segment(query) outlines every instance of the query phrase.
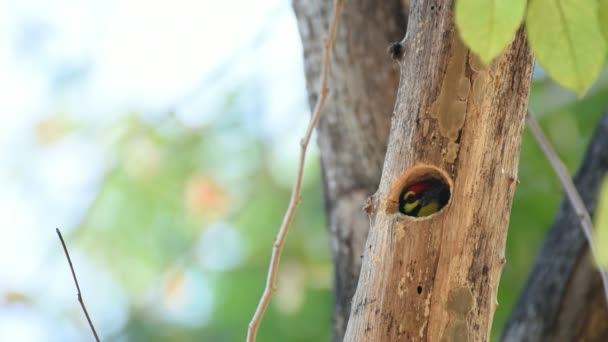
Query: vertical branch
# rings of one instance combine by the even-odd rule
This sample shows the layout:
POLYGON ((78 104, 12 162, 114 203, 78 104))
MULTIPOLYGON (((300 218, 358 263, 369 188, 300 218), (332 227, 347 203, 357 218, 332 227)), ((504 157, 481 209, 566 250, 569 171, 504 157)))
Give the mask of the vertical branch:
POLYGON ((56 228, 57 235, 58 235, 65 253, 73 278, 77 291, 78 300, 85 315, 88 322, 90 328, 94 336, 96 341, 99 342, 100 340, 87 310, 83 299, 77 278, 75 272, 72 262, 65 243, 60 230, 56 228))
POLYGON ((293 187, 289 204, 273 245, 272 253, 268 272, 266 285, 258 306, 248 327, 247 342, 253 342, 256 340, 257 331, 265 311, 276 288, 276 279, 282 250, 287 233, 300 201, 301 189, 305 160, 308 145, 313 131, 319 119, 328 94, 328 78, 330 65, 331 49, 336 35, 340 14, 345 0, 334 0, 334 9, 327 38, 325 42, 323 59, 323 63, 319 91, 320 95, 313 112, 305 134, 300 143, 300 154, 297 175, 293 187))
POLYGON ((606 300, 608 301, 608 277, 605 270, 601 266, 598 261, 596 248, 593 236, 593 225, 589 214, 576 188, 565 167, 559 158, 541 129, 530 110, 528 110, 526 120, 529 128, 544 153, 551 164, 560 181, 573 208, 580 221, 580 225, 587 240, 592 257, 597 266, 601 277, 606 300))
POLYGON ((474 59, 460 39, 453 20, 452 1, 427 1, 412 1, 408 21, 407 36, 399 45, 404 54, 396 53, 401 71, 401 78, 380 185, 376 196, 378 205, 371 210, 375 217, 367 239, 359 282, 352 305, 344 341, 488 341, 493 316, 497 305, 495 298, 501 271, 505 264, 504 251, 517 171, 521 140, 528 99, 533 60, 522 29, 512 42, 490 66, 478 68, 474 59), (405 187, 425 178, 441 181, 450 189, 450 198, 446 207, 431 216, 415 218, 400 214, 399 201, 405 187))
MULTIPOLYGON (((368 215, 360 209, 369 196, 377 191, 387 146, 391 117, 394 107, 399 78, 399 68, 386 57, 386 47, 389 42, 400 40, 405 36, 407 24, 407 8, 402 1, 384 1, 356 0, 349 1, 341 16, 337 34, 333 45, 329 81, 331 92, 315 130, 320 157, 324 207, 333 263, 333 296, 332 341, 342 342, 351 309, 351 301, 357 285, 370 224, 368 215)), ((294 0, 293 4, 303 48, 305 74, 309 105, 312 109, 317 102, 325 40, 333 11, 333 2, 325 0, 294 0)))

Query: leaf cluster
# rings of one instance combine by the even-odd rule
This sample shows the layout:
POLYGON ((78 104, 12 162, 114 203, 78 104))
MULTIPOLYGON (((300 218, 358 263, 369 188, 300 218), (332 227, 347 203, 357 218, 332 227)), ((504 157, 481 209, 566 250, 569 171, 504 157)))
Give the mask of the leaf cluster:
POLYGON ((455 4, 455 19, 460 36, 467 46, 480 58, 483 63, 488 64, 501 53, 512 41, 520 25, 524 24, 528 42, 539 64, 556 83, 575 92, 581 97, 598 76, 605 62, 608 37, 608 0, 457 0, 455 4))

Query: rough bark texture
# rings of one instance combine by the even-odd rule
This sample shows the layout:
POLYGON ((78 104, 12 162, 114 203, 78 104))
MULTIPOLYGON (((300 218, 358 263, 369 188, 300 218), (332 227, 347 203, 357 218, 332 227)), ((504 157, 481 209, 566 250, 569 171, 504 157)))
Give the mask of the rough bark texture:
MULTIPOLYGON (((564 197, 553 224, 543 245, 517 304, 512 312, 503 332, 502 341, 608 341, 608 313, 599 276, 590 259, 587 243, 579 225, 579 220, 568 200, 564 197)), ((580 168, 575 178, 575 184, 590 214, 594 213, 597 205, 598 193, 604 177, 608 171, 608 111, 601 120, 580 168)))
POLYGON ((504 260, 505 241, 513 194, 515 189, 521 137, 527 105, 533 60, 521 30, 513 42, 490 67, 484 69, 460 42, 454 26, 451 1, 411 1, 407 36, 400 48, 392 50, 400 57, 401 79, 380 186, 369 212, 373 221, 365 249, 365 255, 344 341, 488 341, 492 319, 496 306, 496 292, 504 260), (452 185, 452 195, 449 203, 440 213, 421 219, 412 218, 398 213, 398 198, 403 187, 417 176, 422 164, 438 168, 438 174, 445 174, 452 185))
MULTIPOLYGON (((406 23, 403 4, 399 1, 348 0, 343 9, 339 28, 333 50, 328 99, 317 129, 322 165, 326 209, 329 221, 331 246, 335 268, 335 292, 333 341, 341 341, 348 321, 351 300, 355 290, 361 265, 361 259, 369 227, 369 219, 362 210, 365 199, 377 189, 387 145, 390 121, 399 79, 398 66, 385 54, 389 43, 400 39, 405 35, 406 23)), ((322 51, 332 7, 332 1, 322 0, 301 0, 293 2, 303 43, 308 93, 311 106, 316 102, 322 57, 322 51)))

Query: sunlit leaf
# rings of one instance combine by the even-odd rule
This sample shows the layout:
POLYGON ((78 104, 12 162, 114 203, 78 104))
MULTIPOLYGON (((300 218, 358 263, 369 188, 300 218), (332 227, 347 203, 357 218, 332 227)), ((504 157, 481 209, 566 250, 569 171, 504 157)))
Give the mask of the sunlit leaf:
POLYGON ((7 304, 26 304, 31 302, 32 301, 30 297, 26 294, 22 292, 18 291, 13 291, 9 290, 4 293, 4 302, 7 304))
POLYGON ((191 214, 198 215, 203 215, 216 218, 221 216, 227 211, 229 201, 228 196, 224 189, 214 180, 208 176, 201 174, 194 174, 186 182, 184 197, 186 208, 191 214))
POLYGON ((163 299, 167 302, 169 302, 177 300, 181 300, 184 295, 185 289, 184 290, 185 277, 185 273, 181 270, 174 270, 168 274, 164 285, 162 289, 163 299))
POLYGON ((52 144, 53 143, 65 136, 73 130, 77 126, 75 123, 71 122, 64 117, 60 115, 55 115, 43 119, 37 123, 34 127, 34 133, 37 143, 44 145, 52 144))
POLYGON ((598 202, 597 212, 596 213, 594 226, 595 230, 595 235, 597 248, 596 248, 598 260, 597 261, 604 267, 608 266, 608 178, 603 183, 598 202))
POLYGON ((601 29, 604 36, 604 40, 608 42, 608 0, 599 0, 599 17, 601 29))
POLYGON ((527 35, 532 49, 539 63, 558 84, 575 91, 581 97, 596 78, 601 70, 606 52, 606 44, 600 30, 598 16, 597 0, 531 0, 527 11, 526 24, 527 35))
POLYGON ((125 148, 127 155, 125 162, 125 169, 130 176, 136 178, 136 179, 147 180, 151 179, 158 171, 161 161, 160 146, 147 136, 142 135, 129 141, 128 146, 125 148))
POLYGON ((459 33, 462 39, 469 48, 478 55, 483 63, 488 64, 494 58, 498 56, 513 39, 515 34, 523 19, 526 5, 526 0, 458 0, 456 3, 455 14, 455 18, 459 33))

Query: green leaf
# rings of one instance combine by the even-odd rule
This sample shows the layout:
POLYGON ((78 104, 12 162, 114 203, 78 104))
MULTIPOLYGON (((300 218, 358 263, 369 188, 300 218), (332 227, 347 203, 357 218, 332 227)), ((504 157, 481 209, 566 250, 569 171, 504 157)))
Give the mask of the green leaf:
POLYGON ((562 86, 573 90, 581 97, 598 75, 601 70, 606 52, 606 44, 600 30, 599 24, 597 0, 531 0, 527 11, 526 28, 530 45, 539 63, 551 77, 555 81, 562 86))
POLYGON ((511 43, 518 28, 524 16, 526 0, 457 0, 455 10, 455 20, 461 37, 465 44, 474 52, 478 55, 483 63, 488 64, 503 51, 506 46, 511 43))
POLYGON ((608 42, 608 0, 599 0, 599 18, 602 31, 605 41, 608 42))
POLYGON ((595 240, 598 262, 603 267, 608 266, 608 179, 604 179, 601 189, 594 223, 595 229, 595 240))

